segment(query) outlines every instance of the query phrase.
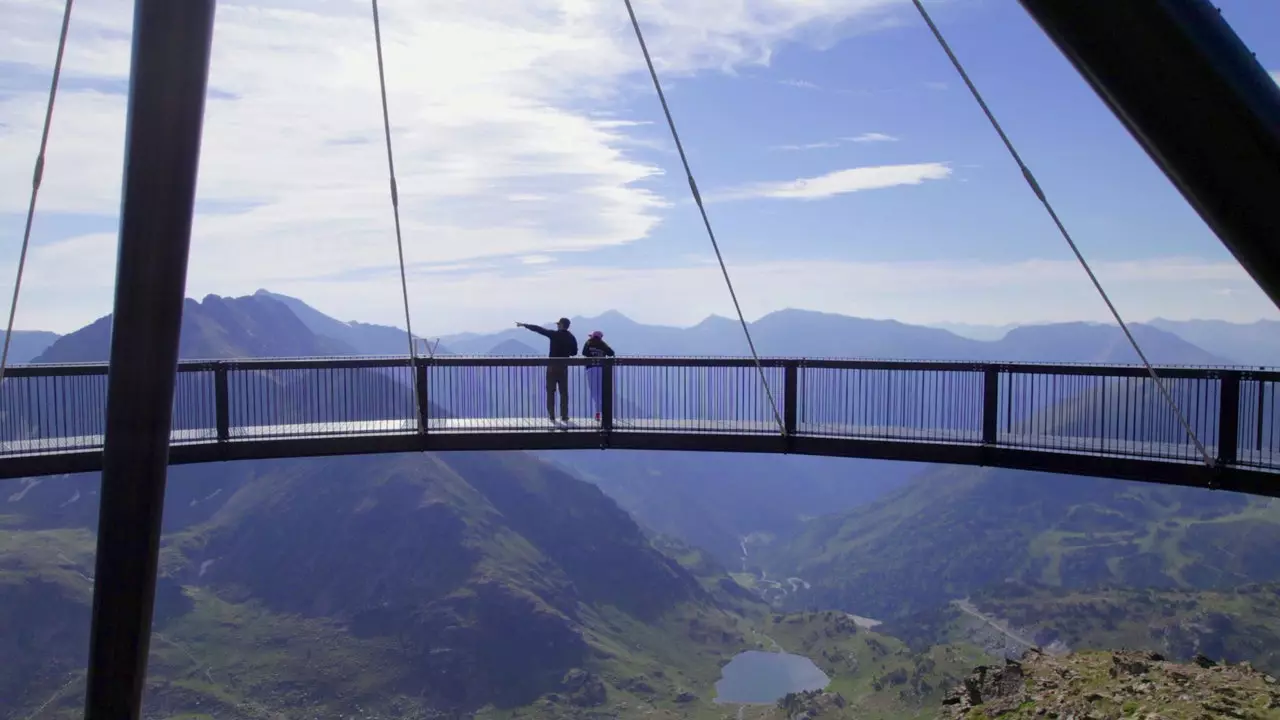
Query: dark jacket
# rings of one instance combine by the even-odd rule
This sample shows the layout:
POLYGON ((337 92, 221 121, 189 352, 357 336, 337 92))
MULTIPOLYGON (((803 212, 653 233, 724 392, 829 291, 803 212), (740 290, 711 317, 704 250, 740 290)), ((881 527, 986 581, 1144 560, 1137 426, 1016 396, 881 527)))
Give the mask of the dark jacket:
POLYGON ((537 325, 523 324, 522 327, 547 337, 550 341, 549 348, 549 357, 556 358, 574 357, 577 353, 577 342, 575 336, 566 329, 560 329, 548 330, 537 325))
MULTIPOLYGON (((611 347, 601 339, 593 338, 589 338, 584 344, 582 350, 582 356, 589 358, 613 357, 615 354, 611 347)), ((597 360, 590 364, 594 366, 601 363, 597 360)))

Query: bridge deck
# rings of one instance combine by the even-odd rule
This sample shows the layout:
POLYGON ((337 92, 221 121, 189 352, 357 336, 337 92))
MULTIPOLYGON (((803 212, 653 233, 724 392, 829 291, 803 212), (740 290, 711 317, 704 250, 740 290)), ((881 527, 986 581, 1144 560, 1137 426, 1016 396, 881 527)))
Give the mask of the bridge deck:
MULTIPOLYGON (((386 452, 614 448, 795 453, 995 466, 1228 488, 1280 496, 1280 427, 1273 422, 1279 373, 1225 369, 1162 368, 1169 388, 1216 466, 1211 469, 1139 367, 777 360, 765 362, 778 410, 770 408, 755 368, 742 359, 619 359, 598 370, 571 360, 571 421, 554 424, 543 415, 545 359, 451 358, 409 362, 407 358, 344 358, 333 360, 269 360, 182 364, 175 396, 172 463, 386 452)), ((97 470, 101 459, 106 366, 24 366, 14 368, 0 389, 0 478, 97 470)))

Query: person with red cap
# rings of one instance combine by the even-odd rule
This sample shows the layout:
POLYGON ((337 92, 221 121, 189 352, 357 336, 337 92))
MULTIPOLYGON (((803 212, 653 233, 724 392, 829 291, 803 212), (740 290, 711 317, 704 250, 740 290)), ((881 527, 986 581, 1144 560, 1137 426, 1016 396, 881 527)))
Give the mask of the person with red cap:
POLYGON ((596 420, 601 420, 603 366, 600 358, 615 356, 615 352, 603 339, 603 333, 597 329, 591 333, 583 346, 581 354, 585 357, 591 359, 586 369, 592 404, 596 420))

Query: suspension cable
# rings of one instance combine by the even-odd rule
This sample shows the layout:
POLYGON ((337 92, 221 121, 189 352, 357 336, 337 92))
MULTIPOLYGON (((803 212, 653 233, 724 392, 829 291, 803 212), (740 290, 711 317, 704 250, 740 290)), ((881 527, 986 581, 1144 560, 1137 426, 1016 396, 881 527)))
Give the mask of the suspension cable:
MULTIPOLYGON (((383 47, 378 4, 378 0, 371 0, 378 66, 382 113, 390 182, 390 194, 393 212, 404 313, 409 354, 409 366, 415 368, 416 349, 411 324, 410 308, 403 248, 402 230, 399 206, 398 189, 396 178, 383 54, 383 47)), ((424 409, 420 405, 418 382, 418 374, 415 369, 413 373, 414 399, 417 418, 422 419, 424 409)))
POLYGON ((1215 467, 1216 463, 1198 437, 1173 397, 1157 373, 1086 260, 1077 245, 1029 168, 1024 162, 960 61, 920 0, 912 0, 916 8, 1005 146, 1022 173, 1025 180, 1047 212, 1121 329, 1163 397, 1175 414, 1179 422, 1208 467, 1215 467))
POLYGON ((693 198, 698 208, 708 236, 710 240, 750 350, 751 354, 776 422, 783 433, 786 431, 785 424, 779 411, 729 275, 728 271, 694 177, 652 60, 630 0, 624 0, 631 22, 668 125, 682 163, 693 198))
POLYGON ((39 148, 34 168, 32 187, 16 274, 14 287, 0 359, 0 383, 2 383, 7 369, 8 358, 24 270, 29 247, 38 195, 42 182, 46 153, 51 127, 53 113, 67 41, 70 20, 74 0, 66 0, 53 73, 39 148))

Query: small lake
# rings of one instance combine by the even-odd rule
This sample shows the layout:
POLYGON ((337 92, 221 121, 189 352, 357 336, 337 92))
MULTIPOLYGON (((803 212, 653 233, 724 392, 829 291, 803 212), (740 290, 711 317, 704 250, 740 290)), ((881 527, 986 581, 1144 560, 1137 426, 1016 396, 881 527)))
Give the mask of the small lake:
POLYGON ((788 693, 822 689, 831 681, 809 658, 797 655, 773 652, 747 651, 737 655, 722 670, 722 677, 715 685, 716 695, 715 704, 771 704, 788 693))

